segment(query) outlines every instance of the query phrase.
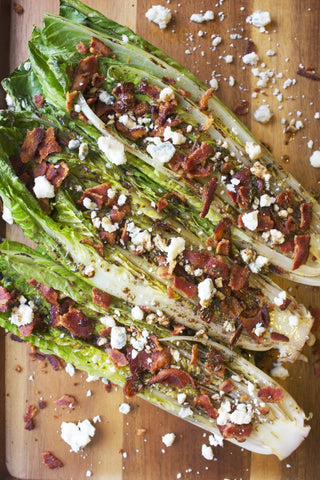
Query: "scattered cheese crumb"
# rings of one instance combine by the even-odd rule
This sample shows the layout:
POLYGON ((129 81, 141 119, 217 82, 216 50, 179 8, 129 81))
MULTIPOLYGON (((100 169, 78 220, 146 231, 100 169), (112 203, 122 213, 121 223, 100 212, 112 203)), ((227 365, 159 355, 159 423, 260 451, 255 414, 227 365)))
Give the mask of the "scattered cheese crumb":
POLYGON ((33 189, 35 195, 38 199, 43 198, 52 198, 55 196, 53 183, 52 185, 45 176, 37 176, 39 177, 35 177, 34 181, 35 183, 33 189))
POLYGON ((313 152, 309 158, 310 163, 312 167, 316 168, 320 168, 320 150, 317 150, 313 152))
POLYGON ((172 446, 175 440, 176 436, 174 433, 168 433, 162 436, 162 442, 168 447, 172 446))
POLYGON ((171 239, 170 243, 167 249, 167 260, 169 263, 174 260, 177 256, 183 252, 185 248, 185 240, 181 237, 175 237, 171 239))
POLYGON ((252 52, 242 56, 242 62, 248 65, 256 66, 259 60, 259 56, 254 52, 252 52))
POLYGON ((256 160, 261 157, 262 153, 262 150, 260 145, 253 142, 246 142, 245 146, 245 150, 246 152, 249 156, 251 160, 256 160))
POLYGON ((212 460, 214 456, 213 453, 212 447, 208 445, 204 444, 203 444, 201 448, 201 452, 203 457, 207 460, 212 460))
POLYGON ((273 114, 272 113, 270 110, 268 105, 261 105, 259 108, 254 111, 254 119, 260 123, 264 124, 268 122, 271 118, 273 114))
POLYGON ((61 427, 61 438, 71 447, 71 451, 77 453, 81 449, 85 447, 91 440, 95 433, 95 428, 87 418, 81 422, 80 420, 77 424, 70 422, 62 422, 61 427))
POLYGON ((136 306, 131 309, 131 314, 134 319, 142 321, 144 317, 144 313, 143 310, 138 306, 136 306))
POLYGON ((111 329, 111 347, 119 350, 123 348, 126 344, 127 339, 125 327, 119 326, 113 326, 111 329))
POLYGON ((74 376, 75 372, 75 369, 73 365, 69 362, 68 362, 65 368, 65 370, 71 377, 74 376))
POLYGON ((259 28, 264 27, 270 23, 271 21, 270 12, 266 11, 257 10, 247 17, 246 22, 253 25, 254 26, 259 28))
POLYGON ((273 365, 272 369, 270 370, 270 374, 272 377, 284 379, 288 377, 289 375, 289 374, 288 370, 284 367, 283 367, 281 363, 275 362, 273 365))
POLYGON ((216 290, 213 284, 213 282, 211 278, 206 278, 206 279, 199 283, 198 286, 198 291, 199 301, 202 307, 209 307, 212 298, 216 290))
POLYGON ((243 223, 245 227, 246 228, 252 231, 255 231, 258 226, 258 212, 256 211, 251 211, 253 212, 245 213, 243 214, 241 218, 243 223))
POLYGON ((214 20, 214 12, 211 10, 209 10, 204 13, 205 14, 197 13, 192 14, 190 18, 190 21, 197 23, 202 23, 208 21, 214 20))
POLYGON ((223 58, 226 63, 228 63, 228 64, 233 62, 233 57, 230 53, 229 55, 227 55, 224 57, 223 58))
POLYGON ((153 22, 158 25, 160 29, 165 29, 170 21, 172 17, 171 10, 161 5, 153 5, 146 13, 145 15, 147 19, 151 22, 153 22))
POLYGON ((119 412, 125 415, 129 413, 131 409, 130 405, 128 403, 124 402, 119 406, 119 412))

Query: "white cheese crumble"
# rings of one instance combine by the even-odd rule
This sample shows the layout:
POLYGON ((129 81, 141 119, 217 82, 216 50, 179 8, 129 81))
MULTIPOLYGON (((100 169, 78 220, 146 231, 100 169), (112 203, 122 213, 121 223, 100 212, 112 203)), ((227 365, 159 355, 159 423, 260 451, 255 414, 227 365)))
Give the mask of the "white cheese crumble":
POLYGON ((264 328, 266 327, 263 327, 262 323, 257 323, 254 329, 253 328, 253 333, 258 337, 262 336, 266 329, 264 328))
POLYGON ((185 402, 187 397, 185 393, 178 393, 177 396, 177 400, 180 405, 181 405, 185 402))
POLYGON ((114 327, 116 324, 115 319, 111 316, 107 315, 107 316, 100 317, 100 321, 104 326, 108 328, 110 327, 114 327))
POLYGON ((9 208, 5 205, 3 205, 2 219, 8 224, 11 225, 14 223, 14 218, 13 220, 12 214, 10 208, 9 208))
POLYGON ((171 127, 169 126, 167 126, 164 131, 164 140, 166 141, 170 139, 172 140, 173 145, 180 145, 186 142, 187 139, 186 138, 182 133, 176 131, 172 131, 171 127))
POLYGON ((199 303, 204 307, 208 307, 215 292, 216 292, 216 288, 214 287, 213 282, 211 278, 206 278, 206 279, 199 283, 198 285, 198 289, 199 303))
POLYGON ((272 377, 284 379, 289 377, 289 373, 287 369, 280 363, 279 362, 275 362, 273 365, 272 369, 270 370, 270 374, 272 377))
POLYGON ((252 52, 242 56, 242 59, 243 63, 247 65, 256 66, 259 60, 259 56, 254 52, 252 52))
POLYGON ((312 167, 316 168, 320 168, 320 150, 315 150, 311 155, 309 158, 310 163, 312 167))
POLYGON ((43 198, 53 198, 55 195, 54 190, 54 186, 49 182, 45 176, 37 176, 39 177, 35 177, 34 181, 35 183, 33 189, 35 195, 38 199, 43 198))
POLYGON ((119 412, 125 415, 129 413, 131 409, 130 405, 128 403, 124 402, 119 406, 119 412))
POLYGON ((258 225, 258 213, 257 211, 253 211, 248 213, 243 214, 241 218, 243 223, 245 227, 246 228, 252 231, 254 231, 257 229, 258 225))
POLYGON ((275 197, 272 197, 267 194, 262 194, 260 198, 260 207, 268 207, 275 203, 275 197))
POLYGON ((163 102, 165 102, 170 101, 175 99, 175 94, 172 88, 170 87, 166 87, 162 89, 159 96, 159 100, 163 102))
POLYGON ((106 135, 99 137, 97 143, 100 150, 105 154, 109 161, 115 165, 120 165, 125 164, 127 160, 125 154, 124 145, 119 141, 108 134, 104 134, 106 135))
POLYGON ((229 64, 233 62, 233 55, 229 54, 224 57, 223 56, 223 60, 225 61, 225 63, 229 64))
POLYGON ((167 248, 167 260, 169 264, 172 261, 185 250, 185 240, 181 237, 174 237, 172 238, 171 238, 169 246, 167 248))
POLYGON ((149 332, 145 329, 143 329, 143 330, 139 336, 140 337, 136 337, 132 336, 130 339, 130 342, 134 349, 138 352, 144 350, 147 344, 149 336, 149 332))
POLYGON ((100 91, 99 96, 99 100, 104 103, 108 105, 112 105, 114 102, 112 95, 111 95, 106 91, 102 90, 104 91, 100 91))
POLYGON ((246 142, 245 146, 245 150, 246 152, 249 156, 251 160, 256 160, 261 157, 262 153, 262 150, 260 145, 254 142, 246 142))
POLYGON ((127 198, 125 194, 121 193, 119 197, 117 202, 118 206, 123 206, 126 202, 127 198))
POLYGON ((62 422, 61 427, 61 438, 71 447, 71 451, 76 453, 87 445, 95 434, 95 428, 87 418, 81 422, 80 420, 77 424, 70 422, 62 422))
POLYGON ((274 244, 280 244, 284 243, 285 239, 285 238, 282 232, 276 229, 271 229, 270 231, 270 235, 271 243, 274 244))
POLYGON ((253 25, 254 26, 259 28, 264 27, 270 23, 271 21, 270 12, 266 11, 257 10, 250 15, 246 18, 246 22, 253 25))
POLYGON ((209 82, 210 87, 214 89, 215 90, 216 90, 220 87, 219 86, 217 79, 214 77, 213 76, 209 82))
POLYGON ((193 412, 191 408, 189 407, 185 407, 187 408, 182 407, 179 412, 179 414, 178 414, 180 418, 186 418, 190 416, 193 416, 193 412))
POLYGON ((268 265, 269 261, 267 258, 261 255, 258 255, 254 262, 249 263, 249 267, 252 272, 255 273, 259 273, 262 268, 268 265))
POLYGON ((214 12, 211 10, 209 10, 204 13, 205 14, 199 13, 193 13, 190 18, 190 21, 197 23, 201 23, 214 20, 214 12))
POLYGON ((71 150, 75 150, 75 149, 79 148, 80 144, 80 141, 76 139, 71 139, 68 143, 68 148, 71 150))
POLYGON ((152 143, 149 144, 146 149, 150 156, 155 160, 163 164, 169 162, 172 158, 175 152, 175 148, 171 142, 161 142, 161 141, 157 136, 157 142, 152 144, 152 143))
POLYGON ((212 42, 212 46, 216 47, 217 46, 222 42, 222 38, 219 36, 215 36, 217 37, 213 38, 212 42))
POLYGON ((89 148, 87 143, 81 143, 79 147, 78 155, 79 159, 79 160, 84 161, 89 152, 89 148))
POLYGON ((73 365, 69 362, 68 362, 65 368, 65 370, 71 377, 74 376, 75 372, 75 369, 73 365))
POLYGON ((268 105, 261 105, 261 106, 257 108, 254 112, 254 119, 258 122, 264 124, 266 124, 271 119, 273 115, 271 111, 270 110, 268 105))
POLYGON ((224 440, 223 436, 217 432, 209 435, 209 441, 210 445, 215 447, 216 446, 223 446, 223 440, 224 440))
POLYGON ((162 442, 168 447, 172 446, 175 440, 176 436, 174 433, 168 433, 162 436, 162 442))
POLYGON ((252 410, 252 406, 250 404, 238 403, 235 410, 231 413, 231 405, 230 401, 225 399, 218 410, 217 425, 224 425, 229 422, 237 424, 247 424, 251 422, 253 414, 252 410))
POLYGON ((214 456, 213 453, 212 447, 210 445, 202 444, 201 451, 203 457, 207 460, 212 460, 214 456))
POLYGON ((111 347, 119 350, 123 348, 126 344, 127 338, 126 331, 125 327, 119 326, 113 326, 111 329, 111 347))
POLYGON ((144 311, 138 306, 134 306, 131 310, 131 314, 134 319, 142 321, 144 317, 144 311))
POLYGON ((153 5, 145 14, 146 18, 151 22, 153 22, 158 25, 160 29, 165 29, 170 21, 172 17, 171 10, 161 5, 153 5))
POLYGON ((282 306, 286 299, 286 291, 282 291, 275 297, 274 298, 274 302, 276 306, 282 306))
POLYGON ((34 316, 34 303, 30 300, 27 304, 27 300, 24 296, 20 296, 19 299, 20 305, 14 307, 9 318, 10 322, 18 326, 23 326, 32 323, 34 316))

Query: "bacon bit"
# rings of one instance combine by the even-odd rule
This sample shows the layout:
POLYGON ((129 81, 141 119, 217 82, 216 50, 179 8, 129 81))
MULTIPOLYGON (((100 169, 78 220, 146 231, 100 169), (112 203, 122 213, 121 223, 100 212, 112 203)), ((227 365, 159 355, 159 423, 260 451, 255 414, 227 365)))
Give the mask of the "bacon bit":
POLYGON ((98 66, 97 56, 92 55, 84 58, 80 60, 76 68, 73 76, 73 80, 71 88, 71 91, 84 91, 88 85, 93 76, 93 74, 97 72, 98 66))
POLYGON ((120 122, 118 120, 116 123, 116 127, 118 131, 128 138, 134 141, 135 141, 141 138, 146 135, 148 131, 146 127, 138 127, 131 129, 130 129, 120 122))
POLYGON ((230 218, 226 217, 223 217, 215 227, 214 230, 214 245, 216 248, 220 241, 224 239, 229 240, 231 239, 231 228, 232 222, 230 218))
POLYGON ((112 301, 112 296, 107 293, 102 291, 95 287, 93 287, 92 290, 93 299, 93 303, 106 309, 111 305, 112 301))
POLYGON ((57 371, 61 370, 62 367, 59 358, 52 354, 47 354, 46 357, 51 365, 53 369, 53 370, 57 371))
POLYGON ((161 89, 161 88, 154 85, 150 85, 146 80, 141 80, 139 86, 139 91, 150 97, 154 100, 159 100, 161 89))
POLYGON ((203 142, 200 147, 197 148, 192 152, 188 154, 185 164, 185 168, 186 172, 190 172, 194 171, 196 167, 200 165, 204 165, 205 161, 212 155, 212 148, 207 142, 203 142))
POLYGON ((229 255, 230 251, 230 240, 224 239, 223 239, 217 244, 216 248, 216 252, 218 255, 227 256, 229 255))
POLYGON ((84 191, 81 197, 77 202, 79 204, 83 204, 83 199, 88 198, 92 201, 96 203, 99 210, 101 210, 102 206, 105 205, 110 206, 112 205, 107 205, 110 199, 108 197, 108 191, 110 187, 110 183, 109 182, 105 182, 105 183, 98 185, 94 187, 88 188, 84 191))
POLYGON ((177 92, 184 97, 189 98, 191 97, 191 92, 187 91, 181 87, 178 87, 177 92))
POLYGON ((289 342, 289 338, 285 335, 278 332, 271 332, 270 336, 271 340, 277 341, 288 342, 289 342))
POLYGON ((214 88, 209 88, 200 98, 198 101, 199 109, 202 111, 204 111, 208 109, 208 102, 209 100, 212 96, 215 90, 214 88))
POLYGON ((73 106, 73 102, 75 98, 78 94, 78 91, 76 90, 69 92, 66 93, 66 102, 65 100, 66 111, 69 112, 72 110, 73 106))
POLYGON ((263 402, 270 403, 279 403, 283 401, 284 399, 284 395, 283 390, 282 388, 270 387, 262 387, 258 392, 258 396, 263 402))
POLYGON ((24 415, 23 419, 25 423, 25 429, 31 431, 29 430, 33 430, 35 426, 34 423, 33 417, 34 417, 38 410, 34 405, 29 405, 27 408, 26 414, 24 415))
POLYGON ((86 54, 88 52, 88 48, 81 40, 76 46, 77 51, 80 53, 86 54))
POLYGON ((31 352, 29 353, 29 357, 31 360, 32 361, 38 360, 43 361, 47 358, 46 357, 45 355, 41 353, 36 351, 37 352, 31 352))
POLYGON ((144 101, 140 102, 136 105, 134 112, 137 117, 140 117, 144 115, 150 111, 150 108, 148 104, 144 101))
POLYGON ((92 86, 95 88, 100 88, 103 84, 105 82, 106 78, 103 74, 100 74, 96 72, 96 73, 93 74, 92 81, 92 86))
POLYGON ((19 332, 22 337, 29 337, 31 334, 34 328, 36 323, 34 319, 31 323, 24 325, 18 327, 19 332))
POLYGON ((42 284, 38 284, 38 287, 37 287, 40 294, 42 296, 52 305, 56 305, 57 306, 59 305, 58 300, 58 292, 54 289, 51 287, 46 286, 42 284))
POLYGON ((81 240, 81 244, 86 244, 92 246, 102 258, 104 257, 103 246, 103 245, 98 244, 86 238, 82 238, 81 240))
POLYGON ((93 332, 93 324, 92 320, 85 316, 84 313, 77 309, 71 307, 65 315, 60 315, 59 324, 64 327, 69 331, 77 338, 86 338, 84 339, 90 338, 93 332))
POLYGON ((209 371, 214 373, 221 378, 224 378, 225 371, 226 367, 224 363, 224 360, 221 354, 220 354, 213 348, 211 348, 208 354, 207 354, 209 358, 205 363, 205 368, 209 371))
POLYGON ((165 209, 168 205, 169 203, 167 199, 163 197, 162 197, 158 200, 157 205, 157 212, 160 213, 161 213, 163 209, 165 209))
POLYGON ((294 240, 292 239, 288 239, 290 240, 287 240, 283 243, 279 245, 279 249, 280 249, 282 253, 292 253, 294 250, 294 240))
POLYGON ((179 335, 184 332, 184 331, 186 327, 182 325, 177 325, 176 323, 173 328, 172 335, 175 336, 179 335))
POLYGON ((236 172, 234 176, 234 178, 238 179, 240 181, 240 185, 244 186, 248 186, 250 185, 251 175, 250 168, 248 167, 244 167, 236 172))
POLYGON ((250 274, 250 270, 248 266, 243 267, 239 264, 235 263, 232 268, 231 275, 229 283, 229 285, 234 291, 238 291, 248 286, 248 283, 250 274))
POLYGON ((138 436, 142 436, 146 434, 145 433, 147 432, 147 429, 145 428, 138 428, 136 432, 137 437, 138 436))
POLYGON ((241 116, 242 115, 246 115, 249 111, 249 104, 247 100, 241 100, 239 104, 235 107, 234 106, 233 112, 237 115, 241 116))
POLYGON ((115 108, 117 112, 121 113, 125 113, 125 112, 130 110, 134 110, 135 106, 135 100, 133 94, 134 84, 130 82, 122 82, 121 85, 116 87, 111 93, 117 96, 117 100, 115 104, 115 108))
POLYGON ((249 334, 257 343, 261 343, 263 339, 263 334, 262 336, 258 336, 254 333, 254 329, 258 323, 259 323, 260 319, 256 317, 247 317, 239 316, 239 319, 242 325, 249 334))
POLYGON ((70 408, 74 407, 74 406, 77 402, 76 398, 74 396, 67 394, 65 394, 58 399, 54 401, 55 405, 60 406, 67 406, 70 408))
POLYGON ((69 166, 65 163, 67 162, 62 161, 62 162, 55 164, 49 164, 45 175, 47 179, 55 188, 59 188, 64 180, 68 175, 69 173, 69 166))
POLYGON ((158 374, 150 378, 147 383, 151 385, 155 383, 162 383, 167 385, 171 385, 178 388, 183 388, 190 384, 195 389, 195 384, 193 378, 186 372, 182 370, 175 368, 167 368, 161 370, 158 374))
POLYGON ((201 132, 205 132, 206 131, 214 124, 214 120, 212 112, 210 112, 207 116, 207 117, 204 123, 201 125, 200 130, 201 132))
POLYGON ((207 394, 204 394, 199 397, 195 397, 195 405, 198 406, 198 405, 205 410, 209 417, 215 419, 218 417, 218 411, 213 405, 211 400, 207 394))
POLYGON ((251 39, 249 39, 247 45, 246 49, 244 53, 244 55, 247 55, 248 54, 256 51, 256 47, 254 43, 251 39))
POLYGON ((315 68, 311 66, 306 66, 308 67, 303 67, 298 69, 297 74, 299 75, 315 81, 320 81, 320 75, 316 72, 315 68))
POLYGON ((57 153, 61 152, 61 148, 59 144, 57 142, 55 136, 55 132, 53 127, 49 127, 48 129, 44 131, 44 135, 42 140, 38 147, 38 153, 37 158, 34 159, 39 163, 41 163, 49 154, 53 153, 57 153))
POLYGON ((225 393, 229 393, 234 389, 234 385, 230 379, 225 379, 219 386, 219 390, 224 392, 225 393))
POLYGON ((103 231, 99 233, 99 235, 103 243, 106 243, 112 246, 116 244, 117 238, 117 232, 109 232, 103 231))
POLYGON ((250 208, 252 201, 250 197, 250 187, 242 186, 241 186, 237 189, 236 198, 236 202, 241 209, 247 210, 250 208))
POLYGON ((22 163, 27 163, 34 158, 38 148, 44 136, 44 130, 41 128, 35 128, 32 130, 28 130, 20 152, 20 158, 22 163))
POLYGON ((0 312, 8 312, 9 308, 9 302, 11 298, 11 294, 3 287, 0 287, 0 312))
POLYGON ((204 218, 207 214, 209 210, 211 204, 213 200, 214 194, 216 190, 218 183, 218 178, 214 176, 214 178, 213 176, 206 187, 205 186, 202 193, 204 198, 204 202, 200 215, 201 218, 204 218))
POLYGON ((191 358, 189 364, 191 365, 195 365, 197 363, 198 355, 198 346, 197 344, 193 344, 192 349, 191 358))
POLYGON ((268 213, 261 211, 259 211, 258 216, 258 226, 256 230, 257 231, 268 231, 272 229, 274 225, 274 221, 273 221, 268 213))
POLYGON ((292 206, 293 200, 293 196, 294 192, 292 190, 288 190, 280 193, 276 198, 275 203, 285 208, 292 206))
POLYGON ((44 104, 44 98, 43 94, 39 93, 41 94, 38 94, 34 95, 34 102, 36 107, 39 108, 43 108, 44 104))
POLYGON ((100 56, 98 55, 106 56, 106 57, 112 52, 111 48, 106 45, 100 40, 94 37, 91 37, 90 44, 90 53, 94 54, 100 56))
POLYGON ((176 84, 176 80, 173 78, 165 76, 163 76, 161 80, 162 80, 162 82, 167 84, 168 85, 174 85, 176 84))
POLYGON ((168 285, 167 288, 167 292, 168 298, 172 299, 175 298, 175 292, 173 287, 171 286, 173 285, 168 285))
POLYGON ((310 239, 310 235, 295 235, 294 240, 294 256, 292 266, 292 270, 295 270, 307 262, 309 254, 310 239))
POLYGON ((134 376, 131 377, 126 379, 126 382, 123 389, 124 395, 128 398, 129 398, 137 394, 143 389, 143 385, 141 381, 137 378, 134 376))
POLYGON ((180 291, 185 298, 194 298, 197 294, 197 286, 193 283, 190 282, 183 277, 174 275, 173 278, 173 287, 180 291))
POLYGON ((123 367, 127 365, 128 365, 128 361, 126 357, 123 353, 118 350, 114 348, 110 348, 112 349, 108 349, 107 353, 108 353, 110 359, 116 368, 123 367))
POLYGON ((49 451, 48 451, 41 453, 43 461, 47 468, 52 469, 59 468, 63 467, 63 463, 49 451))
POLYGON ((224 438, 234 438, 239 442, 243 441, 251 435, 253 428, 252 423, 239 425, 231 423, 229 423, 225 425, 219 425, 218 427, 220 431, 224 438))
POLYGON ((300 226, 301 229, 304 230, 308 229, 311 223, 312 218, 312 214, 313 204, 312 202, 308 203, 302 203, 300 206, 301 217, 300 226))

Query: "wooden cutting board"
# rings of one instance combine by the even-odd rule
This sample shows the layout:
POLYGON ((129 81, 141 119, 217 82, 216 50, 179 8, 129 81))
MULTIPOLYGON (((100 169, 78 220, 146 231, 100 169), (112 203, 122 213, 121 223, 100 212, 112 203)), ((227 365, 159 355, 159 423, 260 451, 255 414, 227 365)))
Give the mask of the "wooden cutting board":
MULTIPOLYGON (((109 394, 99 382, 87 383, 85 374, 78 372, 71 378, 64 370, 54 371, 48 361, 32 361, 29 355, 31 348, 8 339, 0 338, 0 475, 2 479, 21 478, 31 480, 78 480, 88 478, 90 472, 95 480, 121 479, 126 480, 190 479, 285 480, 317 480, 320 476, 318 472, 318 447, 320 439, 318 398, 320 393, 320 381, 313 373, 313 359, 310 346, 303 351, 309 358, 309 362, 297 361, 295 365, 289 367, 290 377, 282 383, 294 396, 307 413, 312 412, 310 436, 288 460, 280 462, 275 458, 251 454, 225 442, 224 448, 215 448, 213 461, 206 461, 201 455, 201 445, 208 442, 208 437, 203 431, 187 424, 137 399, 130 399, 131 412, 125 416, 117 410, 123 399, 122 392, 114 388, 109 394), (97 433, 90 445, 81 454, 70 453, 69 448, 60 438, 60 422, 90 419, 98 415, 102 418, 96 425, 97 433), (38 412, 35 418, 36 429, 29 431, 24 429, 23 417, 28 404, 37 405, 42 398, 47 406, 38 412), (41 463, 41 452, 50 450, 64 462, 64 468, 50 471, 41 463), (72 409, 56 407, 53 401, 64 394, 73 394, 79 403, 72 409), (160 437, 167 432, 176 433, 176 441, 172 447, 166 449, 160 437), (145 435, 139 435, 139 429, 145 429, 145 435)), ((246 1, 235 0, 197 1, 161 0, 162 4, 170 8, 174 18, 166 30, 161 30, 145 18, 145 13, 154 2, 150 0, 87 0, 88 4, 115 20, 130 27, 188 67, 204 81, 209 81, 213 70, 219 82, 218 96, 233 110, 246 100, 248 112, 240 118, 272 150, 275 155, 305 186, 319 194, 320 171, 311 167, 308 159, 312 151, 306 146, 309 139, 314 141, 313 149, 319 149, 319 130, 320 120, 314 119, 314 113, 320 110, 319 95, 320 83, 296 75, 299 64, 312 65, 320 70, 319 47, 320 13, 318 0, 246 1), (256 91, 256 78, 252 75, 250 67, 244 68, 241 58, 248 46, 248 38, 253 39, 258 55, 274 73, 264 91, 256 91), (266 34, 246 23, 246 16, 258 9, 270 10, 272 21, 266 34), (275 115, 267 125, 262 125, 253 120, 253 111, 266 101, 275 115), (302 121, 305 126, 289 140, 283 133, 283 119, 289 121, 294 118, 302 121), (202 24, 190 23, 190 14, 213 9, 216 17, 214 21, 202 24), (215 50, 211 48, 212 35, 221 36, 222 42, 215 50), (296 79, 296 84, 284 89, 283 84, 287 78, 296 79), (233 63, 227 63, 222 59, 228 55, 233 55, 233 63), (275 50, 275 56, 266 56, 267 50, 275 50), (277 87, 284 100, 273 94, 277 87), (234 77, 235 85, 230 87, 230 77, 234 77)), ((19 0, 24 10, 20 15, 14 10, 14 1, 2 0, 0 4, 0 30, 1 52, 0 73, 2 78, 27 57, 27 42, 30 37, 33 24, 40 25, 44 12, 58 12, 58 0, 19 0)), ((307 305, 320 305, 318 288, 304 287, 287 284, 297 299, 307 305)), ((11 238, 22 239, 20 231, 11 227, 6 234, 11 238)))

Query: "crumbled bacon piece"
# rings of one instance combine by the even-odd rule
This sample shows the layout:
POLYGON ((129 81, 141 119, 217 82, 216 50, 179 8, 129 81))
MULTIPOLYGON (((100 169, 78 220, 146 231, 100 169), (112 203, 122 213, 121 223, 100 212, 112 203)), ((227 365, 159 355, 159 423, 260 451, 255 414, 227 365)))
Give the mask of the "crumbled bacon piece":
POLYGON ((234 385, 230 379, 225 379, 219 386, 219 390, 225 393, 229 393, 234 389, 234 385))
POLYGON ((219 425, 218 427, 220 431, 224 438, 233 438, 240 442, 243 441, 250 436, 251 432, 252 434, 253 427, 251 423, 247 424, 243 424, 241 425, 230 423, 225 424, 227 425, 219 425))
POLYGON ((313 202, 308 202, 310 203, 303 203, 300 205, 301 219, 300 224, 300 228, 303 230, 307 230, 311 224, 312 216, 313 202))
POLYGON ((76 46, 77 51, 80 53, 86 54, 88 52, 88 48, 81 40, 76 46))
POLYGON ((215 90, 214 88, 209 88, 200 98, 198 101, 199 109, 203 111, 207 110, 208 108, 208 102, 209 100, 212 96, 215 90))
POLYGON ((44 104, 44 98, 43 94, 39 93, 41 94, 38 94, 34 95, 34 102, 36 107, 39 108, 43 108, 44 104))
POLYGON ((159 100, 161 89, 161 88, 155 85, 153 85, 149 84, 146 80, 141 80, 139 86, 139 91, 150 97, 154 100, 159 100))
POLYGON ((117 112, 122 113, 129 111, 134 110, 135 106, 135 99, 133 93, 134 88, 134 84, 130 82, 123 82, 112 91, 112 94, 116 95, 117 99, 115 104, 115 108, 117 112))
POLYGON ((315 81, 320 81, 320 75, 316 72, 315 68, 311 66, 306 66, 308 67, 300 67, 297 72, 298 75, 302 76, 315 81))
POLYGON ((71 88, 71 91, 84 91, 88 85, 93 76, 97 72, 98 66, 97 56, 92 55, 81 59, 80 60, 76 68, 73 76, 73 80, 71 88))
POLYGON ((232 268, 230 280, 229 285, 234 291, 238 291, 248 286, 248 283, 250 274, 250 270, 248 266, 243 267, 239 264, 235 263, 232 268))
POLYGON ((32 322, 25 325, 22 325, 18 327, 19 332, 22 337, 29 337, 31 334, 34 328, 36 323, 34 319, 32 322))
POLYGON ((41 127, 37 127, 32 130, 28 130, 20 151, 20 158, 22 163, 26 163, 33 159, 42 140, 44 136, 44 131, 41 127))
POLYGON ((292 253, 294 250, 294 240, 292 239, 288 239, 290 240, 287 240, 281 244, 279 246, 279 250, 280 248, 281 252, 286 254, 288 253, 292 253))
POLYGON ((112 296, 107 293, 93 286, 92 291, 93 299, 93 303, 106 309, 111 305, 112 301, 112 296))
POLYGON ((135 376, 134 376, 127 378, 123 389, 124 395, 129 398, 137 394, 143 389, 143 385, 140 379, 135 376))
POLYGON ((45 175, 47 179, 55 188, 59 188, 66 177, 68 176, 69 172, 69 167, 66 162, 62 161, 61 162, 54 164, 49 164, 45 175))
POLYGON ((223 239, 217 244, 216 249, 217 256, 218 255, 228 256, 230 252, 230 240, 224 239, 223 239))
POLYGON ((48 451, 41 453, 43 461, 47 468, 52 469, 59 468, 63 467, 63 463, 49 451, 48 451))
POLYGON ((34 405, 28 405, 26 413, 23 418, 25 423, 25 429, 28 430, 33 430, 35 426, 34 423, 33 417, 34 417, 38 410, 34 405))
POLYGON ((249 109, 249 105, 248 101, 243 99, 244 100, 241 100, 239 104, 234 107, 233 112, 237 115, 244 115, 248 113, 249 109))
POLYGON ((211 204, 213 200, 214 194, 218 185, 218 181, 217 177, 212 177, 206 187, 204 187, 203 192, 204 202, 200 215, 201 218, 204 218, 207 214, 209 210, 211 204))
POLYGON ((75 98, 78 94, 78 91, 76 90, 69 92, 66 93, 66 102, 65 100, 66 111, 69 112, 72 110, 73 106, 73 102, 75 98))
POLYGON ((64 327, 73 334, 76 338, 90 338, 93 332, 93 324, 92 320, 85 316, 84 313, 77 309, 71 307, 64 315, 60 315, 59 324, 64 327))
POLYGON ((197 363, 198 357, 198 346, 197 344, 193 344, 192 349, 190 363, 190 365, 195 365, 197 363))
POLYGON ((183 296, 187 298, 194 298, 197 294, 197 287, 194 283, 190 282, 183 277, 174 275, 173 278, 173 286, 182 293, 183 296))
POLYGON ((289 342, 289 338, 285 335, 278 332, 271 332, 270 336, 271 340, 278 341, 289 342))
POLYGON ((63 406, 74 407, 74 406, 77 402, 76 398, 73 395, 65 394, 59 398, 54 401, 55 405, 59 406, 63 406))
POLYGON ((94 187, 87 188, 83 193, 81 197, 77 202, 77 203, 82 204, 84 199, 87 198, 96 203, 99 210, 101 209, 103 205, 110 206, 109 204, 108 191, 110 187, 110 183, 106 182, 105 183, 97 185, 94 187))
POLYGON ((189 98, 190 98, 192 94, 190 93, 192 92, 187 91, 181 87, 178 87, 177 92, 184 97, 189 98))
POLYGON ((214 230, 214 245, 216 248, 220 241, 224 239, 229 240, 231 239, 231 228, 232 222, 230 218, 226 217, 223 217, 215 227, 214 230))
POLYGON ((199 397, 195 397, 195 406, 199 405, 203 410, 205 410, 209 417, 216 419, 218 416, 218 411, 214 406, 211 401, 211 400, 207 394, 204 394, 199 397))
POLYGON ((245 317, 241 315, 240 314, 239 319, 242 325, 249 334, 257 343, 261 343, 263 339, 263 336, 257 336, 254 332, 254 330, 258 323, 260 323, 260 319, 256 316, 252 317, 245 317))
POLYGON ((175 336, 176 336, 180 334, 184 331, 186 327, 184 325, 180 325, 176 324, 175 326, 174 324, 172 335, 175 336))
POLYGON ((58 371, 62 369, 60 361, 55 355, 51 354, 47 354, 46 357, 48 360, 50 364, 55 371, 58 371))
POLYGON ((199 165, 203 166, 205 162, 212 154, 212 147, 206 142, 204 142, 192 152, 188 154, 185 164, 185 168, 186 172, 193 172, 199 165))
POLYGON ((116 244, 117 238, 117 231, 113 232, 109 232, 103 231, 99 233, 100 239, 101 237, 102 242, 108 244, 112 246, 116 244))
POLYGON ((40 144, 39 143, 38 150, 38 154, 36 158, 36 161, 40 163, 50 154, 53 153, 57 153, 61 152, 61 148, 59 144, 57 143, 55 135, 55 131, 53 127, 49 127, 48 129, 44 131, 44 134, 40 144))
POLYGON ((183 388, 190 384, 195 389, 195 384, 193 378, 186 372, 182 370, 175 368, 164 368, 156 375, 152 377, 147 381, 149 385, 156 383, 161 383, 174 386, 178 388, 183 388))
POLYGON ((274 221, 273 221, 268 213, 263 211, 259 211, 258 216, 258 226, 256 230, 259 231, 270 231, 274 226, 274 221))
POLYGON ((111 48, 106 45, 100 40, 94 37, 91 37, 90 44, 90 53, 97 55, 107 56, 112 52, 111 48))
POLYGON ((11 298, 11 294, 3 287, 0 287, 0 312, 8 312, 9 308, 9 302, 11 298))
POLYGON ((310 235, 295 235, 294 240, 294 256, 292 266, 292 270, 299 268, 299 267, 307 262, 309 254, 310 239, 310 235))
POLYGON ((284 396, 283 389, 278 387, 264 387, 259 389, 258 393, 258 397, 264 402, 269 403, 279 403, 283 401, 284 400, 284 396))
POLYGON ((148 131, 146 127, 136 127, 131 129, 126 126, 122 123, 118 121, 117 120, 116 125, 117 130, 121 133, 126 137, 134 141, 135 141, 141 138, 146 135, 148 131))
POLYGON ((59 305, 58 300, 58 292, 54 289, 51 287, 46 286, 42 284, 38 284, 36 288, 38 288, 39 293, 52 305, 59 305))
POLYGON ((293 198, 294 192, 291 190, 287 190, 282 192, 276 197, 275 203, 285 208, 291 207, 293 202, 293 198))
POLYGON ((236 202, 240 208, 244 210, 248 210, 250 207, 252 202, 252 198, 250 196, 250 187, 242 186, 241 186, 237 189, 236 196, 236 202))
POLYGON ((82 244, 85 244, 89 245, 94 248, 101 257, 104 257, 103 246, 103 245, 98 244, 86 238, 82 238, 81 241, 82 244))
POLYGON ((127 365, 128 365, 128 361, 124 353, 123 353, 117 349, 113 348, 109 349, 108 350, 108 355, 110 359, 116 368, 123 367, 127 365))
POLYGON ((161 213, 163 209, 164 209, 168 206, 169 202, 168 201, 165 197, 162 197, 158 200, 157 205, 157 212, 160 213, 161 213))

